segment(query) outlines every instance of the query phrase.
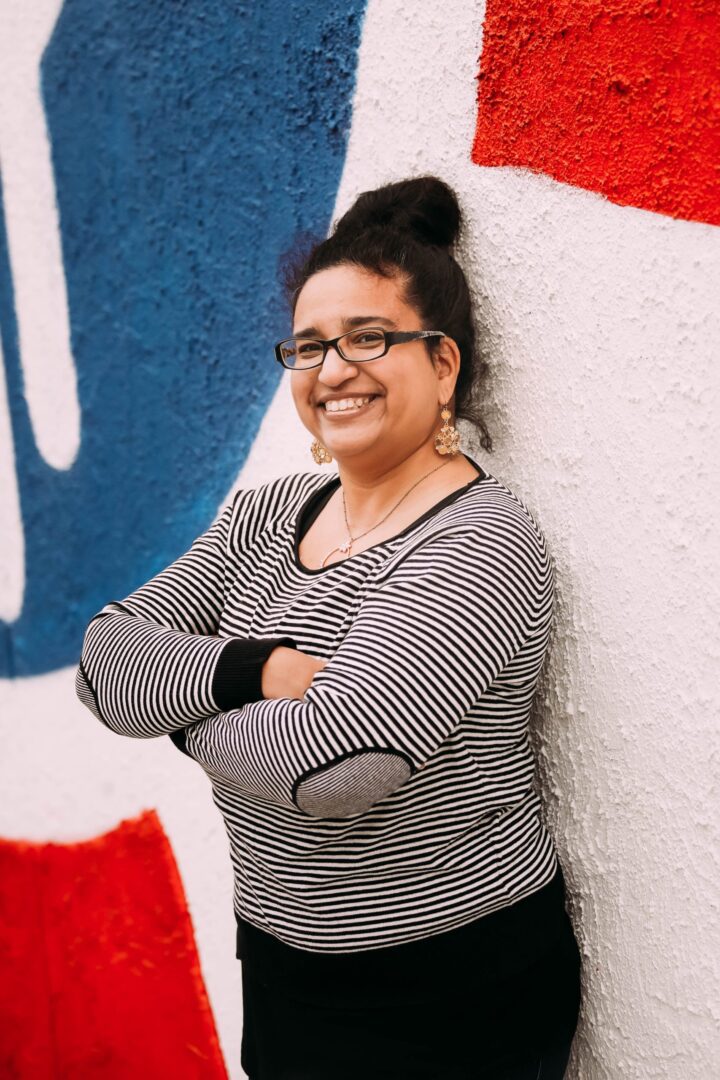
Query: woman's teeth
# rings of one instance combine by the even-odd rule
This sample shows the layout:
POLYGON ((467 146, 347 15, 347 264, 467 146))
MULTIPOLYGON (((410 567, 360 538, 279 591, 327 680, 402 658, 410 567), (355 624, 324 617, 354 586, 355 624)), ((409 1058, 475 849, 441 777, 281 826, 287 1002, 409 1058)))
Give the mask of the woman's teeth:
POLYGON ((357 409, 369 403, 377 395, 370 395, 370 396, 328 400, 323 404, 327 412, 337 412, 357 409))

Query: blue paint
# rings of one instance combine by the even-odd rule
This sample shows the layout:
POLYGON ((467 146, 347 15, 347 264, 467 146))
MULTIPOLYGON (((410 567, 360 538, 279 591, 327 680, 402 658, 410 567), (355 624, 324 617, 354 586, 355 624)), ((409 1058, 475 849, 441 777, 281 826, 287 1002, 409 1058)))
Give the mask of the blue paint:
POLYGON ((66 474, 48 468, 35 449, 24 399, 4 234, 0 229, 0 311, 26 540, 27 579, 24 608, 17 623, 3 627, 0 676, 31 675, 77 662, 86 623, 107 600, 121 598, 177 557, 210 522, 246 457, 281 374, 271 346, 289 328, 277 284, 277 261, 300 229, 322 234, 327 228, 343 166, 364 0, 245 3, 67 0, 41 68, 52 145, 82 418, 82 443, 78 460, 66 474))

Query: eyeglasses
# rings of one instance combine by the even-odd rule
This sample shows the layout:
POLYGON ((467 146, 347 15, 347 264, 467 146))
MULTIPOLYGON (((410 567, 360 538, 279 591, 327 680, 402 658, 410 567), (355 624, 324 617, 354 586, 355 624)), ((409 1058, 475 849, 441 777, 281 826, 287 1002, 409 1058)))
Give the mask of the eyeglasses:
POLYGON ((321 366, 329 348, 333 347, 344 360, 353 363, 358 363, 377 359, 385 355, 391 346, 421 339, 445 336, 443 332, 435 331, 389 331, 376 327, 366 327, 347 332, 335 338, 326 340, 301 337, 292 337, 279 342, 275 347, 275 357, 286 369, 308 369, 321 366))

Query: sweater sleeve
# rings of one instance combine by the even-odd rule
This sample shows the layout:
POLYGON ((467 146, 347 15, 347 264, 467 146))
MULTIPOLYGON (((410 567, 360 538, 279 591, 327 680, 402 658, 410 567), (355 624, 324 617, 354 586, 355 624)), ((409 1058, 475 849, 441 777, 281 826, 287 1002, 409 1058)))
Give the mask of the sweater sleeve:
POLYGON ((294 807, 313 817, 346 817, 363 812, 401 786, 425 763, 533 634, 539 644, 528 646, 540 665, 552 612, 554 571, 541 532, 521 523, 498 533, 492 529, 466 528, 435 536, 407 554, 363 601, 349 630, 326 666, 316 674, 304 698, 263 700, 203 720, 187 733, 189 752, 208 772, 259 798, 294 807))
POLYGON ((86 630, 75 681, 77 696, 100 721, 117 733, 146 739, 174 732, 173 741, 186 752, 183 728, 222 709, 231 709, 262 698, 261 675, 263 662, 277 645, 297 646, 289 636, 260 639, 220 638, 217 634, 224 600, 229 531, 238 499, 244 494, 240 491, 206 532, 197 538, 185 554, 121 601, 110 601, 92 618, 86 630))

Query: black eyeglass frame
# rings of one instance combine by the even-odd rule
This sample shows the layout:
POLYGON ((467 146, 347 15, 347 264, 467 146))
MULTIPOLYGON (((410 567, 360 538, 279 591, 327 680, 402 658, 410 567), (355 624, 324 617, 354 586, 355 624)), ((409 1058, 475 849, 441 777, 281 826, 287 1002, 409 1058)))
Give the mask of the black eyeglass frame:
POLYGON ((323 364, 329 348, 333 346, 343 360, 349 363, 364 363, 381 358, 394 345, 427 338, 446 336, 444 332, 436 331, 388 331, 381 327, 370 326, 353 329, 344 333, 333 339, 323 339, 306 337, 298 335, 282 340, 274 346, 275 358, 286 370, 310 370, 323 364), (385 347, 381 353, 363 360, 349 358, 344 355, 339 345, 340 341, 351 334, 371 330, 384 334, 385 347), (281 347, 291 341, 311 341, 323 346, 322 356, 318 362, 309 365, 297 366, 287 365, 281 355, 281 347))

